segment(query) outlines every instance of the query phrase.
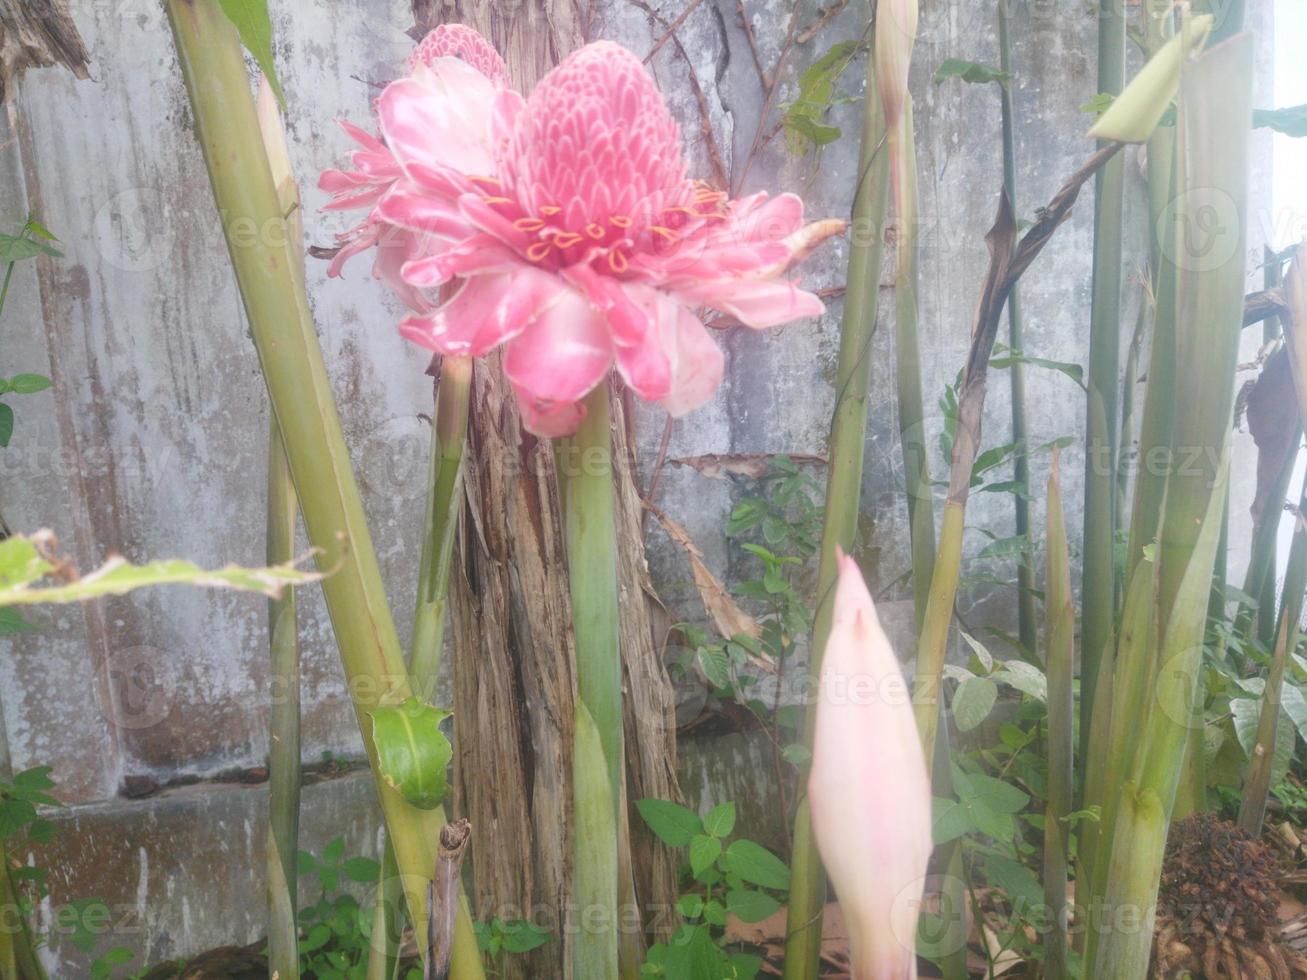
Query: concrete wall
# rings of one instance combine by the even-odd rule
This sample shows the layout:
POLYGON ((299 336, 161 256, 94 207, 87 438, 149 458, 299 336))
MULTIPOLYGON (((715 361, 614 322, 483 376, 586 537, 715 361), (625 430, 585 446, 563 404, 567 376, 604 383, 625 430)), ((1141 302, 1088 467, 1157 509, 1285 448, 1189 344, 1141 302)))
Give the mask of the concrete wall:
MULTIPOLYGON (((66 258, 21 266, 4 320, 0 374, 34 370, 54 377, 55 390, 17 402, 18 430, 0 459, 0 502, 14 528, 57 528, 71 557, 84 568, 112 550, 133 558, 183 555, 204 564, 261 561, 267 409, 163 15, 156 0, 75 0, 72 10, 94 59, 89 82, 50 70, 28 76, 0 141, 0 225, 19 224, 29 207, 63 240, 66 258)), ((196 786, 147 801, 117 800, 125 781, 165 784, 263 764, 267 691, 264 603, 258 598, 168 588, 80 609, 35 612, 40 631, 0 642, 0 701, 16 766, 53 764, 72 825, 104 828, 95 850, 68 834, 66 867, 117 868, 150 908, 190 895, 189 918, 145 912, 142 947, 161 957, 255 936, 260 893, 253 790, 196 786)), ((990 6, 965 0, 925 0, 913 75, 921 190, 921 333, 931 433, 940 423, 933 403, 962 364, 1001 176, 994 91, 929 79, 944 57, 997 62, 990 6)), ((309 291, 402 636, 409 629, 424 475, 425 358, 393 331, 400 308, 356 263, 348 279, 327 281, 322 263, 310 262, 309 291)), ((711 173, 692 73, 731 180, 751 189, 799 190, 814 216, 845 216, 850 206, 863 61, 847 70, 832 118, 846 136, 817 154, 794 156, 781 136, 764 145, 742 177, 763 109, 759 78, 732 0, 705 0, 651 63, 682 123, 699 176, 711 173)), ((342 220, 323 213, 313 178, 349 150, 334 117, 365 121, 374 83, 394 77, 407 51, 408 4, 397 0, 273 0, 278 68, 291 104, 291 155, 304 185, 308 239, 326 245, 342 220)), ((712 404, 673 426, 671 456, 711 452, 822 452, 832 399, 839 302, 823 318, 757 334, 740 329, 727 336, 729 375, 712 404)), ((1082 105, 1094 92, 1096 19, 1081 0, 1032 0, 1013 4, 1021 214, 1044 202, 1090 151, 1082 105)), ((870 570, 884 587, 908 568, 892 371, 892 265, 887 265, 876 345, 863 498, 870 570)), ((1084 363, 1087 345, 1093 193, 1089 193, 1023 282, 1029 354, 1084 363)), ((325 613, 315 595, 302 609, 306 759, 359 752, 325 613)), ((713 568, 729 580, 750 572, 720 532, 737 490, 674 466, 664 471, 656 502, 688 527, 713 568)), ((605 0, 595 5, 595 33, 647 52, 686 0, 605 0)), ((1083 398, 1060 374, 1028 372, 1032 442, 1083 434, 1083 398)), ((796 92, 795 75, 838 41, 861 35, 867 4, 853 0, 789 55, 764 133, 796 92)), ((700 616, 683 556, 659 530, 650 530, 651 564, 677 619, 700 616)), ((783 0, 749 0, 744 4, 763 65, 775 64, 794 6, 783 0)), ((1011 628, 1011 595, 978 588, 960 603, 968 623, 1011 628)), ((324 835, 336 814, 347 824, 362 801, 345 785, 309 795, 324 835)), ((839 242, 809 262, 804 277, 813 288, 841 285, 848 250, 839 242)), ((1010 498, 984 494, 974 502, 969 523, 1010 534, 1010 498)), ((1004 374, 993 379, 985 442, 1006 443, 1010 412, 1004 374)), ((646 474, 662 437, 663 416, 644 411, 638 423, 646 474)), ((1253 0, 1250 14, 1263 39, 1258 73, 1270 78, 1269 1, 1253 0)), ((1255 205, 1269 214, 1269 146, 1259 135, 1255 205)), ((1075 451, 1068 452, 1064 484, 1071 509, 1078 509, 1083 478, 1075 451)), ((54 880, 57 902, 99 885, 72 872, 54 880)), ((901 587, 884 609, 903 640, 910 613, 901 587)), ((816 3, 796 13, 801 31, 817 19, 816 3)), ((1247 486, 1239 486, 1234 514, 1246 512, 1247 486)), ((1043 458, 1032 465, 1035 487, 1047 477, 1043 458)), ((1133 284, 1126 289, 1127 323, 1138 297, 1133 284)), ((1142 191, 1132 154, 1130 194, 1142 191)))

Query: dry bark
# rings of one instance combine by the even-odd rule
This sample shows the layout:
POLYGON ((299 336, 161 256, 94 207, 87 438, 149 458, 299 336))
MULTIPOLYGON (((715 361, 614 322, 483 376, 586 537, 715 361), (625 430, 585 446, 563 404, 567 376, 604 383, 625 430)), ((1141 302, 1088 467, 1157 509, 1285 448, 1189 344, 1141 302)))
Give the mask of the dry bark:
POLYGON ((0 103, 10 103, 16 90, 15 79, 27 68, 63 64, 79 78, 86 78, 89 55, 67 9, 66 0, 0 0, 0 103))
MULTIPOLYGON (((552 446, 521 431, 516 404, 496 356, 478 364, 473 386, 465 487, 467 507, 460 531, 451 586, 451 628, 457 757, 455 810, 477 828, 471 848, 476 916, 528 917, 554 931, 556 940, 529 955, 506 958, 506 977, 569 977, 571 956, 566 908, 572 859, 570 770, 575 673, 565 552, 552 446)), ((623 672, 627 799, 677 799, 674 697, 660 656, 667 623, 649 581, 641 532, 641 511, 620 397, 613 406, 623 672)), ((512 78, 524 92, 562 56, 581 43, 587 11, 575 0, 528 0, 510 5, 482 0, 414 0, 417 37, 443 20, 464 22, 486 34, 505 57, 512 78)), ((623 856, 648 925, 657 909, 670 908, 676 899, 676 859, 634 818, 629 829, 631 850, 623 856)))

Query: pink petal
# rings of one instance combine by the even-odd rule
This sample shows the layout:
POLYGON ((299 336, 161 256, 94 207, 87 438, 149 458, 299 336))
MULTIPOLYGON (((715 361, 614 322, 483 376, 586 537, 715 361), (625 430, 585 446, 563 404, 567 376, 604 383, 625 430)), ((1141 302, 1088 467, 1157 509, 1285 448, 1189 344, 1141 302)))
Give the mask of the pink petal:
POLYGON ((384 144, 374 136, 351 122, 343 119, 337 121, 347 134, 367 150, 379 153, 389 153, 384 144))
POLYGON ((712 398, 721 381, 724 370, 724 356, 708 331, 694 314, 679 304, 673 302, 676 312, 673 322, 660 321, 663 349, 673 367, 670 390, 660 403, 675 418, 702 406, 712 398))
POLYGON ((514 388, 522 415, 523 426, 530 432, 542 438, 555 438, 573 434, 585 415, 585 406, 580 403, 537 403, 526 390, 515 384, 514 388))
POLYGON ((468 237, 473 230, 455 203, 446 197, 426 193, 410 183, 401 181, 395 184, 378 202, 377 211, 379 217, 395 225, 414 231, 427 233, 453 240, 460 240, 468 237))
POLYGON ((534 269, 519 274, 477 276, 467 280, 449 300, 427 315, 406 318, 400 325, 400 334, 419 345, 446 355, 480 357, 505 341, 517 337, 527 328, 537 329, 538 318, 547 318, 549 310, 570 293, 558 278, 534 269))
POLYGON ((403 270, 404 277, 414 285, 425 288, 434 288, 454 278, 509 272, 519 270, 538 271, 537 267, 524 262, 518 254, 498 241, 486 235, 475 235, 454 246, 445 248, 435 254, 409 263, 403 270))
MULTIPOLYGON (((542 411, 548 406, 579 401, 605 377, 611 365, 613 354, 605 320, 582 295, 564 286, 549 305, 507 346, 504 361, 505 373, 528 402, 535 403, 542 411)), ((561 280, 550 276, 556 282, 561 286, 561 280)))
POLYGON ((752 328, 763 328, 787 323, 797 319, 818 316, 824 312, 824 306, 818 297, 786 281, 754 279, 725 278, 711 281, 686 281, 673 284, 668 288, 688 305, 706 305, 734 316, 742 323, 752 328))
POLYGON ((395 81, 386 87, 377 103, 383 133, 387 143, 408 176, 419 181, 422 174, 448 169, 464 173, 488 173, 492 165, 489 149, 489 121, 496 93, 493 85, 483 74, 457 58, 437 58, 431 67, 418 66, 413 76, 395 81))

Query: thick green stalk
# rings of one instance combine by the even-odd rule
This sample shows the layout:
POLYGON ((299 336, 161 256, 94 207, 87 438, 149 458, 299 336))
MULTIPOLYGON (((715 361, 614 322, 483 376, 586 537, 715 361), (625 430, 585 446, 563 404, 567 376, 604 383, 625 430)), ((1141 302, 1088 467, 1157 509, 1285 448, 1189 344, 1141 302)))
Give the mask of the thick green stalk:
MULTIPOLYGON (((300 721, 300 656, 295 588, 287 587, 280 598, 269 600, 269 627, 273 694, 270 714, 269 791, 270 820, 267 861, 270 914, 268 967, 273 974, 292 980, 299 978, 297 883, 301 774, 300 721)), ((294 539, 298 513, 298 502, 279 431, 274 422, 270 429, 268 470, 267 557, 269 566, 284 564, 294 559, 294 539)))
MULTIPOLYGON (((1008 18, 1009 0, 997 0, 1000 69, 1007 78, 999 84, 1003 151, 1004 186, 1013 209, 1017 214, 1015 129, 1011 90, 1013 84, 1011 42, 1008 18)), ((1015 360, 1010 367, 1012 442, 1018 446, 1014 460, 1013 479, 1024 491, 1014 495, 1015 534, 1024 537, 1030 533, 1028 493, 1029 476, 1024 365, 1015 360)), ((1019 559, 1017 568, 1018 636, 1027 657, 1036 661, 1038 617, 1035 590, 1035 573, 1030 551, 1024 551, 1019 559)), ((1025 353, 1019 287, 1014 286, 1008 298, 1009 348, 1025 353)))
MULTIPOLYGON (((1088 755, 1090 726, 1084 722, 1092 717, 1100 665, 1107 649, 1112 645, 1116 610, 1115 503, 1120 356, 1124 170, 1124 160, 1119 154, 1099 172, 1096 179, 1095 221, 1089 355, 1082 577, 1081 756, 1088 755)), ((1100 0, 1098 23, 1098 91, 1116 95, 1124 88, 1126 17, 1119 0, 1100 0)))
MULTIPOLYGON (((808 670, 810 689, 815 689, 831 621, 837 549, 851 550, 856 539, 871 375, 871 345, 875 330, 889 186, 889 166, 884 144, 886 133, 873 56, 869 55, 858 180, 854 201, 850 253, 838 361, 834 411, 828 443, 829 463, 818 586, 819 601, 813 632, 808 670)), ((795 819, 784 972, 785 980, 815 980, 820 950, 821 916, 826 896, 825 877, 812 835, 806 799, 801 799, 795 819)), ((811 747, 816 712, 810 707, 805 716, 805 744, 811 747)))
MULTIPOLYGON (((1113 809, 1114 834, 1103 896, 1108 910, 1135 909, 1146 917, 1154 911, 1165 839, 1199 698, 1205 621, 1224 508, 1235 370, 1242 322, 1248 168, 1247 140, 1229 140, 1229 132, 1242 132, 1251 113, 1252 38, 1245 34, 1217 46, 1193 62, 1182 81, 1179 108, 1177 188, 1185 189, 1176 202, 1182 219, 1199 194, 1216 189, 1230 205, 1230 220, 1200 249, 1172 250, 1175 318, 1174 360, 1150 364, 1150 402, 1153 379, 1168 379, 1175 398, 1169 444, 1175 461, 1164 481, 1165 508, 1155 549, 1158 653, 1155 685, 1146 702, 1156 706, 1142 715, 1142 734, 1133 738, 1129 756, 1114 759, 1116 781, 1131 781, 1113 809)), ((1086 977, 1144 977, 1152 939, 1091 929, 1086 959, 1086 977)))
MULTIPOLYGON (((574 833, 577 859, 573 869, 573 901, 583 923, 595 921, 594 911, 616 910, 618 899, 618 849, 617 826, 612 815, 617 802, 612 796, 612 785, 606 777, 607 757, 600 734, 583 699, 576 703, 574 737, 574 833)), ((580 928, 573 942, 573 977, 607 980, 619 975, 618 945, 615 931, 608 929, 609 920, 598 918, 599 926, 580 928)))
POLYGON ((933 751, 939 720, 939 689, 960 573, 966 504, 965 500, 950 500, 946 503, 942 518, 938 550, 924 624, 920 633, 913 701, 918 726, 926 752, 933 751))
POLYGON ((1122 896, 1119 902, 1109 900, 1088 906, 1087 938, 1088 948, 1083 976, 1088 980, 1142 980, 1146 977, 1153 944, 1151 909, 1155 908, 1162 863, 1162 849, 1152 846, 1152 842, 1165 837, 1168 825, 1164 808, 1154 792, 1127 784, 1123 789, 1119 813, 1111 840, 1108 896, 1122 896), (1131 904, 1136 896, 1144 897, 1140 904, 1131 904))
MULTIPOLYGON (((471 358, 446 357, 441 360, 434 408, 427 497, 419 571, 416 606, 409 661, 410 684, 419 699, 432 704, 440 668, 449 577, 461 498, 462 457, 466 440, 472 372, 471 358)), ((373 917, 373 937, 368 966, 368 980, 387 980, 395 975, 403 926, 399 871, 393 847, 387 839, 373 917)))
POLYGON ((1055 449, 1047 495, 1046 566, 1046 674, 1048 686, 1048 793, 1045 815, 1043 882, 1051 922, 1044 938, 1044 965, 1047 978, 1058 980, 1068 977, 1067 940, 1065 913, 1068 874, 1068 829, 1065 819, 1073 808, 1073 750, 1074 710, 1073 691, 1075 612, 1057 453, 1055 449))
MULTIPOLYGON (((1143 288, 1136 323, 1126 357, 1121 395, 1121 420, 1117 452, 1114 525, 1118 532, 1127 525, 1124 511, 1128 498, 1128 483, 1130 471, 1138 459, 1131 452, 1136 430, 1136 390, 1139 374, 1143 340, 1153 312, 1154 302, 1148 289, 1143 288)), ((1121 569, 1118 562, 1117 575, 1117 585, 1124 586, 1120 574, 1121 569)))
POLYGON ((585 400, 585 416, 572 439, 559 445, 558 464, 563 485, 562 493, 575 643, 579 700, 573 778, 577 804, 573 881, 575 899, 601 911, 595 930, 584 930, 584 941, 575 943, 576 975, 605 980, 617 977, 617 855, 619 803, 622 797, 623 743, 614 486, 612 464, 609 385, 605 382, 595 388, 585 400), (607 792, 599 792, 592 770, 600 761, 607 776, 607 792), (583 726, 596 733, 596 745, 582 744, 583 726), (598 807, 607 812, 590 812, 598 807))
POLYGON ((28 916, 23 913, 20 901, 20 889, 13 876, 13 868, 2 842, 0 844, 0 910, 5 914, 5 923, 0 933, 0 975, 9 980, 47 980, 47 974, 37 952, 37 943, 28 916))
MULTIPOLYGON (((295 588, 287 587, 280 598, 269 601, 269 635, 273 694, 270 707, 269 802, 270 821, 267 844, 267 873, 269 908, 269 966, 271 975, 299 980, 297 899, 298 885, 297 875, 301 781, 300 656, 295 588)), ((269 82, 264 77, 258 86, 257 111, 261 134, 289 243, 294 243, 294 271, 301 288, 305 281, 302 216, 299 191, 293 175, 280 109, 269 82)), ((269 427, 266 552, 270 567, 293 561, 298 501, 280 433, 274 417, 269 427)))
POLYGON ((914 603, 918 631, 923 623, 935 558, 935 536, 928 449, 924 416, 919 345, 917 285, 918 281, 918 193, 912 99, 907 95, 898 124, 888 131, 888 146, 897 235, 895 293, 896 404, 898 412, 910 530, 914 603))
MULTIPOLYGON (((1303 607, 1304 593, 1307 588, 1307 527, 1299 516, 1289 555, 1278 620, 1273 659, 1265 683, 1254 751, 1244 785, 1238 821, 1241 828, 1254 837, 1260 837, 1270 787, 1277 729, 1281 712, 1283 680, 1289 653, 1296 648, 1303 607)), ((1300 496, 1299 513, 1307 513, 1307 482, 1300 496)))
POLYGON ((410 656, 410 670, 415 690, 424 700, 430 701, 438 678, 448 597, 448 583, 461 497, 462 463, 467 431, 473 363, 470 358, 446 357, 441 361, 432 429, 431 464, 416 608, 410 656))
MULTIPOLYGON (((445 818, 442 810, 418 811, 381 778, 370 734, 369 710, 401 702, 411 696, 406 667, 389 610, 307 299, 294 271, 294 258, 260 136, 239 39, 217 0, 169 0, 166 5, 188 93, 197 136, 203 150, 234 269, 292 473, 309 539, 319 551, 319 566, 331 572, 322 585, 388 829, 403 877, 412 920, 426 922, 426 886, 434 871, 436 838, 445 818)), ((470 918, 463 907, 455 939, 453 977, 483 977, 470 918)))

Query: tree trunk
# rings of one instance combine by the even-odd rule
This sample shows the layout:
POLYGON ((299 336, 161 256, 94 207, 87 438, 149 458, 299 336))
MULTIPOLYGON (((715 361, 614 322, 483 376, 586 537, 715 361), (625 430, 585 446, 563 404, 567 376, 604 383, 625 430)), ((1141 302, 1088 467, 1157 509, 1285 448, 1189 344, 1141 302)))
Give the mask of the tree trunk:
POLYGON ((79 78, 86 78, 89 56, 82 40, 67 10, 66 0, 0 0, 0 103, 10 102, 17 87, 12 83, 25 68, 64 64, 79 78))
MULTIPOLYGON (((553 446, 522 431, 515 401, 496 355, 476 365, 464 481, 467 503, 458 539, 450 598, 457 760, 455 812, 472 820, 473 905, 478 920, 527 918, 552 930, 555 940, 530 955, 507 957, 505 977, 570 977, 570 931, 581 926, 576 910, 569 911, 571 854, 571 740, 576 681, 565 554, 553 446)), ((620 397, 615 397, 612 414, 618 527, 627 799, 678 799, 673 692, 660 657, 667 623, 650 584, 641 535, 641 500, 633 479, 633 460, 620 397)), ((513 82, 525 93, 554 63, 582 42, 584 14, 571 0, 527 0, 513 5, 474 0, 441 5, 435 0, 414 0, 417 37, 442 19, 467 23, 484 33, 505 56, 513 82)), ((636 815, 631 821, 622 859, 647 927, 665 928, 676 897, 676 857, 651 836, 636 815)))

